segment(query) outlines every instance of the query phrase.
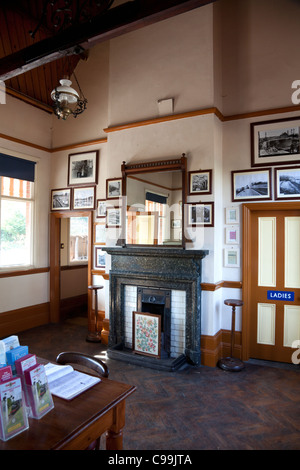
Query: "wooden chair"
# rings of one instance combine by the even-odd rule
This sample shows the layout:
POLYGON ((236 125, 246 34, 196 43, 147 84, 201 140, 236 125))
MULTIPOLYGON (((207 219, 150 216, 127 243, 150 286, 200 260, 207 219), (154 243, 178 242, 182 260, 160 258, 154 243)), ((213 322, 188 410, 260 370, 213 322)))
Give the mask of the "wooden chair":
MULTIPOLYGON (((68 364, 76 364, 92 370, 100 377, 109 377, 109 370, 106 364, 101 360, 83 353, 67 351, 68 352, 62 352, 56 357, 56 362, 63 365, 68 364)), ((86 450, 100 450, 101 435, 95 441, 90 444, 86 450)))

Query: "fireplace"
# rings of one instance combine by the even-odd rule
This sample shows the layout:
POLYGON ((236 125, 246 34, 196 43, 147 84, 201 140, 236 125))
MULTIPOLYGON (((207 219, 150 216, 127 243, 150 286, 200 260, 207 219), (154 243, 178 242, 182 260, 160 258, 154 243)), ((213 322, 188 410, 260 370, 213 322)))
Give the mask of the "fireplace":
POLYGON ((122 247, 105 247, 104 250, 111 255, 110 286, 110 330, 107 354, 111 358, 116 359, 148 367, 167 370, 176 370, 188 362, 196 365, 200 364, 201 308, 201 274, 202 260, 209 252, 202 250, 189 250, 169 248, 122 247), (160 359, 134 354, 132 342, 132 311, 155 313, 161 315, 162 333, 162 353, 160 359))

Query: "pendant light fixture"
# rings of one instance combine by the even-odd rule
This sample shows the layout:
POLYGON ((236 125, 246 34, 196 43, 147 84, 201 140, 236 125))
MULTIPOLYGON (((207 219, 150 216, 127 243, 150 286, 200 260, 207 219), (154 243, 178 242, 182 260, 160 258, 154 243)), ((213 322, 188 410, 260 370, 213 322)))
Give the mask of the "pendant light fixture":
POLYGON ((75 89, 71 87, 72 83, 71 80, 64 78, 60 80, 60 85, 55 88, 51 93, 51 97, 54 102, 53 109, 54 107, 54 112, 59 119, 67 120, 68 116, 72 114, 75 118, 85 110, 87 106, 87 100, 84 96, 80 87, 78 81, 74 72, 73 73, 79 89, 79 94, 75 89))

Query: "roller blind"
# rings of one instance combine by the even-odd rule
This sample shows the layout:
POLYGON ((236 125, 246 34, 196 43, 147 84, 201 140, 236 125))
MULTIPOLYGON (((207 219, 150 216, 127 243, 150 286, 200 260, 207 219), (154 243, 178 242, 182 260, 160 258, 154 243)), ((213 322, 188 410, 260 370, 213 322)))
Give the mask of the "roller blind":
POLYGON ((0 153, 0 176, 4 176, 17 179, 34 182, 35 174, 35 164, 37 163, 27 160, 0 153))
POLYGON ((167 204, 167 198, 168 197, 153 193, 147 191, 146 194, 146 200, 163 204, 167 204))

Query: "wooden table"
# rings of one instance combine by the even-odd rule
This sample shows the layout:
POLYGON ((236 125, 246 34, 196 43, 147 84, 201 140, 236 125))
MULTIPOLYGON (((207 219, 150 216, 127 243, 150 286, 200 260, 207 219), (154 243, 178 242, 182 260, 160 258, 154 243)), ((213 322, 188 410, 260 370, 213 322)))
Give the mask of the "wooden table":
POLYGON ((83 450, 103 433, 106 432, 106 450, 121 450, 123 445, 122 430, 125 424, 125 399, 135 391, 136 387, 105 378, 101 378, 102 381, 80 395, 69 401, 53 396, 54 408, 39 420, 29 418, 29 429, 5 442, 0 441, 0 450, 83 450))

